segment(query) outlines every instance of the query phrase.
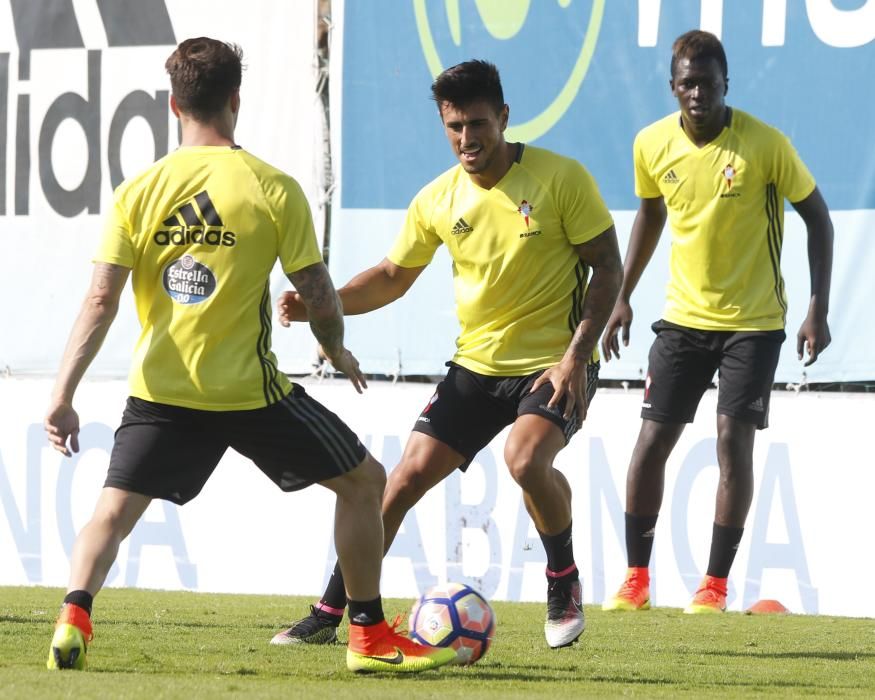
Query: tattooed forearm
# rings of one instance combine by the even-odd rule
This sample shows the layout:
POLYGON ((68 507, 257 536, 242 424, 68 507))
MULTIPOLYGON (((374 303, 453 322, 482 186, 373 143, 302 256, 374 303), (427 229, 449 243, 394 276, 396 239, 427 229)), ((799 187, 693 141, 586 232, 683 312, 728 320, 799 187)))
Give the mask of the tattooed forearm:
POLYGON ((290 274, 289 278, 307 309, 310 326, 318 342, 329 355, 334 351, 342 347, 344 329, 341 304, 326 267, 323 263, 317 263, 290 274))
POLYGON ((576 247, 580 257, 593 271, 583 302, 581 322, 576 329, 569 348, 574 355, 581 358, 587 358, 591 356, 609 318, 621 286, 623 275, 622 265, 615 231, 613 226, 592 240, 576 247))

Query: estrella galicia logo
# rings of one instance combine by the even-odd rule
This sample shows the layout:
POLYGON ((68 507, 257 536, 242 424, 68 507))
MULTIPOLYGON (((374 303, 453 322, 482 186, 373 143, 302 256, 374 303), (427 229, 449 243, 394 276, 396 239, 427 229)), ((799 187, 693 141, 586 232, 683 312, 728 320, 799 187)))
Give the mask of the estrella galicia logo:
POLYGON ((572 105, 585 78, 594 55, 607 0, 575 1, 563 0, 553 3, 520 0, 497 2, 461 3, 457 0, 429 3, 425 0, 413 0, 416 27, 424 58, 433 78, 450 66, 471 58, 471 46, 479 47, 477 53, 505 68, 526 84, 526 103, 515 102, 506 136, 509 141, 532 142, 550 131, 572 105), (557 28, 572 27, 583 39, 570 45, 567 57, 564 42, 555 41, 557 28), (543 70, 544 55, 555 56, 557 51, 563 53, 557 60, 563 65, 561 70, 543 70), (549 46, 538 40, 548 36, 549 46), (515 114, 522 114, 522 121, 516 121, 515 114))
POLYGON ((158 246, 183 246, 198 244, 233 247, 236 243, 236 233, 224 229, 224 225, 207 191, 205 190, 199 193, 189 202, 182 205, 177 212, 163 221, 162 226, 169 228, 156 231, 152 238, 158 246))
POLYGON ((216 287, 216 278, 212 271, 206 266, 197 262, 191 255, 187 254, 165 266, 163 277, 163 283, 165 290, 172 299, 178 303, 187 305, 200 303, 212 295, 216 287))

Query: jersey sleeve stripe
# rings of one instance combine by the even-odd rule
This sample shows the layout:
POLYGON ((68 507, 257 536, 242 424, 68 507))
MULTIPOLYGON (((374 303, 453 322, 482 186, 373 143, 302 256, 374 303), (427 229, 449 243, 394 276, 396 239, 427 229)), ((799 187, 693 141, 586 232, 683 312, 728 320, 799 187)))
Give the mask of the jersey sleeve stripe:
POLYGON ((780 266, 780 260, 783 236, 782 232, 779 207, 781 203, 778 197, 777 188, 774 183, 769 183, 766 188, 766 211, 768 223, 767 236, 770 260, 774 278, 774 289, 777 301, 781 308, 783 320, 786 321, 787 309, 783 294, 783 281, 780 266))

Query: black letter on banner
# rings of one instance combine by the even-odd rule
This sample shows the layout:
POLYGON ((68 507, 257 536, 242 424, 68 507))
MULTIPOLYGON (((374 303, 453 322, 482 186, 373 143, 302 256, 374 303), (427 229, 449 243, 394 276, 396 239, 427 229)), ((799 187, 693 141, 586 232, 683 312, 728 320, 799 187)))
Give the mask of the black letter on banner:
POLYGON ((7 147, 7 125, 8 103, 8 77, 9 55, 7 52, 0 55, 0 216, 6 215, 6 181, 7 169, 6 165, 7 147))
MULTIPOLYGON (((114 190, 124 179, 121 162, 121 143, 128 124, 136 117, 142 117, 149 125, 153 135, 155 161, 167 154, 169 133, 168 122, 168 105, 169 95, 167 91, 157 91, 154 98, 144 91, 137 90, 128 94, 119 105, 111 121, 108 143, 108 157, 111 185, 114 190)), ((149 164, 144 162, 142 168, 149 164)))
POLYGON ((124 46, 174 45, 177 43, 168 12, 164 0, 96 0, 101 15, 110 47, 124 46))
POLYGON ((29 194, 31 159, 30 154, 30 140, 29 95, 18 95, 17 105, 16 134, 15 198, 15 215, 27 215, 29 211, 29 194))
POLYGON ((86 208, 89 214, 99 213, 101 144, 100 139, 100 113, 101 55, 99 50, 88 51, 88 99, 76 93, 68 92, 61 95, 52 103, 48 110, 40 132, 39 143, 39 166, 41 183, 47 200, 54 210, 63 216, 74 217, 86 208), (88 157, 85 175, 80 185, 73 190, 67 190, 62 187, 55 176, 51 157, 53 141, 60 123, 68 118, 78 121, 85 135, 88 148, 88 157))
POLYGON ((10 0, 16 37, 19 49, 19 80, 30 80, 30 52, 34 49, 63 48, 80 48, 84 46, 73 5, 73 0, 10 0))

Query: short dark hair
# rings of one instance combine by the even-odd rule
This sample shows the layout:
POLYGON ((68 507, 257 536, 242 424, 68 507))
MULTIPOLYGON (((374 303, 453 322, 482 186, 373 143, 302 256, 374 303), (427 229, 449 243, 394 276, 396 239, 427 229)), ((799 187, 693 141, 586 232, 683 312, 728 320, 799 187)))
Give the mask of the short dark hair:
POLYGON ((720 41, 714 34, 699 30, 693 30, 683 34, 676 39, 672 48, 671 75, 674 79, 677 62, 683 59, 691 60, 715 59, 722 69, 724 80, 728 79, 728 64, 724 49, 720 41))
POLYGON ((236 45, 205 37, 183 40, 166 61, 165 68, 170 76, 173 95, 180 110, 200 121, 207 121, 223 109, 231 95, 240 87, 242 76, 242 50, 236 45))
POLYGON ((451 67, 443 71, 435 80, 431 87, 432 99, 437 103, 439 112, 443 103, 449 103, 457 107, 464 107, 477 100, 487 100, 499 114, 505 105, 499 73, 495 65, 485 60, 471 60, 451 67))

